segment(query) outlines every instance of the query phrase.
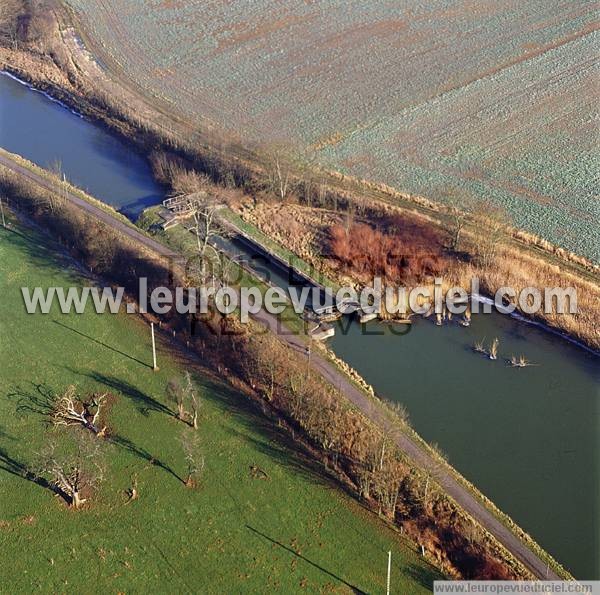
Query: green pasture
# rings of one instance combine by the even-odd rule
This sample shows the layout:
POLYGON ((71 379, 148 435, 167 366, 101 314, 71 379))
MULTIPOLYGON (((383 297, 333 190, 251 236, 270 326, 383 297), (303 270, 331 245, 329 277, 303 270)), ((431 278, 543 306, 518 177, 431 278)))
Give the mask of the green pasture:
POLYGON ((81 285, 86 282, 70 261, 49 240, 28 228, 16 225, 10 230, 0 229, 0 588, 13 592, 217 592, 384 592, 387 551, 392 550, 392 586, 395 593, 427 593, 437 573, 408 542, 343 492, 320 467, 296 451, 292 443, 253 409, 246 398, 202 368, 201 363, 171 349, 159 340, 159 373, 151 370, 150 334, 147 325, 132 315, 62 314, 56 309, 47 315, 25 313, 20 287, 81 285), (118 398, 110 413, 111 439, 104 442, 108 471, 102 486, 85 508, 76 512, 67 508, 63 501, 26 474, 51 433, 38 404, 73 383, 85 391, 112 391, 118 398), (203 398, 199 433, 206 465, 197 489, 188 489, 181 483, 187 469, 179 439, 184 424, 174 418, 164 396, 166 382, 189 369, 203 398), (137 475, 139 499, 128 503, 126 493, 137 475), (251 472, 252 467, 262 470, 259 476, 251 472))

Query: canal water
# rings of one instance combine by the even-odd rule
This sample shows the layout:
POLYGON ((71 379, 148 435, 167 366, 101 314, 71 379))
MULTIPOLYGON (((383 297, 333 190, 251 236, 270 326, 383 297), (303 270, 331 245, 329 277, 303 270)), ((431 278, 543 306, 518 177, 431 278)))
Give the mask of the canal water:
MULTIPOLYGON (((541 329, 501 315, 477 315, 468 329, 454 324, 438 327, 426 320, 418 320, 407 330, 373 322, 363 326, 344 318, 339 324, 330 346, 373 385, 378 394, 406 405, 414 428, 428 441, 438 443, 454 465, 580 579, 600 578, 600 369, 597 357, 541 329), (494 362, 472 351, 473 341, 500 339, 500 358, 494 362), (523 355, 536 365, 522 369, 510 368, 505 360, 512 355, 523 355)), ((0 76, 0 146, 47 167, 58 160, 68 178, 134 219, 145 206, 161 201, 160 188, 153 182, 147 162, 111 135, 42 95, 5 76, 0 76)), ((271 281, 285 287, 287 279, 278 271, 272 271, 271 281)), ((269 268, 260 260, 261 274, 269 268)))
POLYGON ((413 426, 426 441, 438 443, 453 465, 579 578, 597 578, 600 574, 600 367, 597 357, 544 330, 500 314, 474 315, 470 328, 450 324, 439 327, 427 320, 417 319, 406 335, 406 327, 394 327, 374 321, 365 325, 341 321, 331 342, 334 351, 356 369, 383 397, 406 406, 413 426), (499 338, 499 357, 495 362, 472 350, 473 342, 484 339, 488 341, 499 338), (506 360, 513 355, 523 355, 535 365, 525 368, 511 368, 506 360))
POLYGON ((11 152, 19 154, 42 167, 54 169, 59 168, 69 181, 116 208, 134 220, 143 209, 162 200, 161 188, 154 182, 148 162, 128 146, 99 126, 94 125, 40 93, 5 75, 0 75, 0 146, 11 152))

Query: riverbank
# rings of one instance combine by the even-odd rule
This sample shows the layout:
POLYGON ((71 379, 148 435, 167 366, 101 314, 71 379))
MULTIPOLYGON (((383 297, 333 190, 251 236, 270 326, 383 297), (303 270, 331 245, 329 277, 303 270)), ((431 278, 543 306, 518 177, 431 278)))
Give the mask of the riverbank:
MULTIPOLYGON (((576 275, 564 267, 520 252, 510 243, 499 241, 490 263, 482 265, 477 257, 453 254, 442 246, 432 246, 430 252, 425 250, 424 261, 432 256, 446 259, 435 274, 443 278, 445 290, 456 285, 470 293, 472 278, 479 278, 481 294, 488 297, 494 295, 499 288, 508 286, 519 292, 529 287, 545 288, 574 287, 577 292, 577 313, 539 312, 534 315, 525 314, 516 304, 516 314, 521 320, 540 325, 564 338, 575 342, 596 353, 600 350, 600 334, 597 323, 597 305, 600 301, 600 286, 595 277, 576 275)), ((326 208, 314 208, 303 204, 255 203, 247 200, 235 207, 238 217, 242 219, 249 231, 255 230, 255 235, 288 240, 286 248, 308 260, 321 274, 336 280, 338 284, 362 286, 371 284, 374 276, 385 278, 385 269, 378 273, 341 263, 331 249, 331 234, 336 228, 343 232, 348 225, 346 213, 326 208)), ((424 225, 419 219, 411 223, 409 218, 398 219, 401 213, 392 207, 373 204, 352 216, 352 225, 364 225, 382 230, 384 239, 389 239, 394 245, 404 246, 410 264, 412 236, 421 234, 410 230, 411 225, 418 229, 424 225), (408 231, 402 231, 402 224, 408 231)), ((393 278, 387 279, 388 284, 432 285, 434 275, 430 273, 416 278, 401 279, 393 278)), ((465 251, 469 250, 469 242, 475 243, 474 235, 464 239, 465 251)), ((363 252, 373 249, 366 245, 361 247, 363 252)))
MULTIPOLYGON (((285 205, 273 204, 250 205, 246 204, 236 205, 234 214, 223 213, 227 218, 260 244, 265 243, 265 238, 269 238, 269 246, 280 255, 286 255, 297 265, 306 270, 312 270, 319 278, 332 279, 330 287, 353 286, 361 288, 363 283, 370 280, 351 271, 343 271, 327 252, 328 228, 343 222, 343 214, 323 209, 313 209, 292 204, 285 205), (287 247, 283 247, 283 242, 288 243, 287 247)), ((561 330, 560 325, 553 326, 546 317, 535 318, 522 314, 517 310, 509 315, 523 323, 536 326, 595 355, 600 355, 600 348, 596 342, 589 343, 581 340, 574 334, 569 334, 561 330)), ((465 274, 455 275, 451 273, 450 278, 444 280, 446 290, 454 279, 457 284, 463 283, 466 291, 470 291, 469 277, 465 274)), ((484 292, 489 286, 483 287, 478 299, 481 303, 493 304, 492 295, 484 292)), ((585 295, 588 290, 595 291, 594 285, 578 285, 579 295, 585 295)), ((548 278, 549 283, 560 283, 561 277, 548 278)), ((509 254, 503 254, 502 259, 509 259, 509 254)), ((474 269, 471 274, 475 277, 478 271, 474 269)), ((590 297, 594 301, 597 295, 593 293, 590 297)), ((590 310, 589 305, 584 305, 584 309, 590 310)), ((600 292, 597 297, 600 301, 600 292)))
MULTIPOLYGON (((234 139, 223 139, 209 126, 202 132, 196 130, 154 98, 149 99, 123 83, 106 60, 100 65, 78 39, 80 32, 87 45, 93 43, 80 28, 73 28, 73 16, 61 11, 57 29, 61 46, 69 59, 59 67, 43 53, 17 52, 4 48, 0 48, 0 65, 82 114, 105 125, 136 146, 139 151, 147 155, 159 148, 180 155, 192 167, 209 174, 217 185, 233 185, 242 196, 252 196, 254 201, 270 193, 264 179, 269 176, 268 157, 245 149, 234 139)), ((576 280, 581 288, 580 312, 576 318, 543 316, 543 322, 595 349, 600 349, 600 333, 597 329, 595 304, 600 297, 600 291, 595 276, 600 268, 585 260, 516 230, 507 230, 505 245, 495 267, 475 271, 470 267, 465 267, 457 273, 458 282, 478 273, 490 294, 498 287, 510 284, 517 287, 544 286, 553 278, 576 280)), ((300 175, 286 165, 295 197, 306 202, 306 185, 315 186, 314 177, 320 178, 318 193, 343 208, 362 209, 371 207, 417 217, 438 229, 444 229, 449 214, 440 206, 418 197, 409 197, 391 189, 322 171, 300 175)), ((475 237, 482 232, 472 224, 463 235, 475 237)))
MULTIPOLYGON (((459 462, 461 473, 486 486, 485 493, 501 500, 503 510, 508 510, 521 521, 530 521, 529 530, 539 539, 543 537, 549 550, 563 555, 571 563, 596 570, 594 556, 574 537, 573 527, 563 526, 561 532, 549 529, 545 520, 559 502, 579 501, 579 507, 588 510, 594 519, 598 512, 593 493, 582 499, 583 491, 555 485, 553 497, 535 506, 542 481, 538 470, 548 468, 548 453, 552 452, 555 463, 565 458, 564 448, 556 446, 553 424, 540 424, 519 412, 551 407, 560 411, 559 419, 578 411, 582 419, 577 423, 586 441, 586 446, 568 436, 563 436, 564 445, 570 444, 568 452, 587 462, 575 468, 566 459, 558 474, 546 470, 547 477, 571 477, 571 486, 588 467, 592 473, 586 484, 593 490, 597 461, 594 444, 596 431, 593 420, 595 385, 586 378, 589 373, 594 378, 594 363, 586 356, 587 346, 575 345, 585 351, 581 353, 553 341, 554 330, 518 315, 504 316, 496 314, 492 325, 475 316, 470 329, 463 328, 455 321, 448 321, 440 328, 425 320, 415 320, 414 336, 391 337, 373 322, 361 333, 356 323, 340 322, 331 343, 344 360, 328 350, 327 354, 337 366, 353 379, 356 385, 370 395, 383 394, 395 405, 402 404, 417 418, 419 432, 424 432, 428 439, 448 446, 452 463, 459 462), (512 440, 521 444, 519 468, 504 465, 501 445, 517 422, 525 432, 512 440), (520 395, 503 416, 508 419, 490 428, 480 416, 491 406, 499 406, 506 401, 503 391, 509 388, 520 395), (472 348, 475 341, 500 335, 500 363, 490 368, 488 359, 477 354, 472 348), (506 365, 511 352, 506 349, 513 349, 512 353, 526 353, 540 370, 518 377, 506 365), (470 449, 457 438, 478 432, 477 442, 484 452, 493 451, 494 457, 480 455, 473 457, 470 449), (436 421, 441 410, 443 419, 453 419, 458 426, 454 432, 436 421), (528 486, 516 498, 510 485, 528 486), (372 385, 368 383, 347 361, 367 373, 372 385), (484 464, 491 459, 504 470, 496 475, 494 467, 484 464), (479 432, 468 423, 470 418, 479 419, 475 426, 486 430, 479 432), (415 351, 425 357, 406 364, 415 351), (574 364, 583 372, 568 378, 574 364), (538 435, 538 439, 532 443, 522 436, 538 435), (428 378, 426 388, 416 378, 428 378), (440 369, 441 361, 450 368, 440 369), (535 443, 545 445, 541 452, 535 443), (559 372, 563 367, 566 372, 566 378, 559 372), (437 430, 431 433, 432 420, 437 430), (455 367, 463 371, 457 377, 455 367), (569 539, 570 547, 561 547, 569 539), (381 368, 376 362, 387 362, 381 368), (485 386, 485 397, 479 390, 485 386), (523 324, 533 325, 530 331, 523 324), (540 350, 537 343, 547 346, 540 350), (536 333, 539 328, 546 336, 536 333)), ((486 504, 506 525, 515 527, 513 520, 487 500, 486 504)), ((584 519, 578 519, 580 537, 585 531, 588 544, 595 539, 584 519)), ((249 222, 243 228, 251 236, 256 230, 249 222)), ((285 218, 296 225, 300 218, 289 214, 285 218)), ((464 476, 458 474, 458 480, 465 484, 464 476)), ((480 491, 475 489, 475 494, 485 500, 480 491)), ((425 444, 416 432, 414 438, 425 444)), ((447 464, 442 457, 438 464, 447 464)))
MULTIPOLYGON (((507 545, 511 551, 520 550, 519 557, 526 561, 527 565, 533 564, 535 569, 535 558, 531 558, 531 552, 518 540, 508 532, 504 526, 482 507, 482 505, 467 492, 452 480, 450 475, 447 475, 445 471, 439 469, 439 464, 434 461, 430 461, 429 456, 425 451, 421 451, 410 439, 406 443, 407 438, 402 435, 398 435, 391 440, 401 440, 401 447, 403 452, 413 453, 411 456, 415 456, 415 453, 419 453, 418 458, 421 462, 426 464, 428 470, 423 479, 428 478, 437 479, 437 474, 441 473, 440 478, 444 478, 444 486, 446 489, 449 485, 451 490, 456 489, 455 497, 460 505, 467 505, 468 510, 478 518, 479 522, 483 522, 483 526, 492 532, 495 536, 499 535, 502 542, 506 543, 507 539, 510 544, 512 539, 512 545, 507 545)), ((312 362, 319 365, 326 378, 331 377, 334 386, 343 388, 343 392, 339 396, 340 399, 345 399, 348 395, 353 401, 354 405, 363 410, 368 419, 377 409, 376 401, 373 401, 361 392, 356 392, 356 388, 346 380, 335 373, 326 362, 322 361, 316 353, 312 358, 312 362), (352 399, 353 394, 357 400, 352 399)), ((299 344, 300 348, 298 352, 298 345, 289 346, 294 353, 292 359, 282 353, 276 357, 276 359, 270 361, 278 361, 278 357, 283 357, 287 363, 280 367, 286 378, 290 379, 290 368, 291 362, 298 358, 298 353, 303 354, 299 357, 304 358, 306 357, 305 351, 302 347, 302 343, 299 344)), ((218 346, 217 351, 213 351, 207 346, 216 339, 209 334, 201 338, 200 345, 205 356, 211 353, 220 353, 224 355, 223 350, 225 343, 218 341, 218 346)), ((226 351, 232 354, 233 358, 225 357, 224 362, 217 358, 219 362, 219 369, 221 373, 229 367, 233 365, 236 357, 241 357, 240 346, 232 351, 226 351)), ((446 506, 450 506, 450 511, 456 505, 445 499, 444 492, 431 491, 431 497, 435 499, 430 502, 431 506, 438 498, 442 498, 439 504, 443 506, 443 510, 447 510, 446 506)), ((244 363, 240 371, 243 376, 248 373, 250 362, 254 356, 252 351, 247 351, 247 346, 244 351, 245 355, 242 359, 244 363)), ((405 520, 406 526, 406 530, 416 537, 422 529, 418 529, 419 525, 412 524, 410 518, 405 520)), ((347 455, 340 458, 341 454, 335 454, 329 464, 336 468, 345 459, 347 455)), ((274 331, 277 326, 277 322, 272 320, 268 316, 260 321, 265 324, 274 331)), ((310 410, 302 411, 301 426, 305 425, 310 417, 310 410), (309 418, 304 417, 309 414, 309 418)), ((545 576, 545 571, 546 563, 543 563, 536 572, 540 576, 545 576)), ((497 545, 492 547, 492 551, 496 552, 496 555, 500 555, 503 560, 509 554, 499 554, 503 550, 498 550, 497 545)), ((118 248, 119 242, 116 236, 111 240, 107 237, 105 238, 112 243, 113 247, 118 248)), ((450 559, 436 557, 436 558, 445 568, 450 559)), ((426 548, 432 548, 432 554, 437 551, 433 543, 426 540, 426 548)), ((420 486, 420 480, 416 480, 418 476, 411 481, 417 481, 415 487, 419 493, 422 488, 420 486)), ((298 339, 293 335, 289 337, 285 336, 282 339, 294 342, 298 339)), ((287 405, 283 408, 289 416, 295 409, 289 410, 287 405)), ((518 571, 513 562, 509 565, 521 576, 522 571, 518 571)), ((460 517, 464 519, 460 522, 470 524, 469 517, 460 517)), ((560 570, 560 567, 554 563, 550 565, 557 568, 562 576, 564 571, 560 570)), ((123 283, 127 288, 127 280, 120 277, 119 282, 123 283)), ((93 225, 86 225, 85 229, 93 232, 93 225)), ((121 275, 126 272, 121 266, 117 269, 121 275)), ((433 490, 434 484, 427 479, 427 484, 430 485, 430 490, 433 490)), ((374 438, 373 445, 377 444, 382 438, 374 438)), ((45 224, 49 224, 50 220, 47 216, 44 219, 45 224)), ((378 417, 378 419, 387 419, 390 413, 386 413, 383 418, 378 417)), ((485 531, 486 540, 493 538, 485 531)), ((328 438, 329 449, 331 449, 334 443, 330 443, 328 438)), ((281 407, 287 401, 279 401, 281 407)), ((327 424, 327 427, 333 430, 334 426, 327 424)), ((232 380, 236 379, 237 375, 233 373, 232 380)), ((252 386, 258 380, 250 381, 252 386)), ((280 386, 281 380, 277 380, 277 386, 280 386)), ((353 455, 354 466, 356 463, 355 455, 353 455)), ((303 364, 300 364, 300 370, 304 369, 303 364)), ((291 373, 291 378, 293 382, 294 374, 291 373)), ((198 340, 200 338, 195 338, 194 345, 198 340)), ((272 397, 266 401, 269 402, 274 398, 272 397)), ((108 235, 105 231, 102 235, 106 236, 108 235)), ((104 274, 111 274, 107 271, 104 271, 104 274)), ((265 382, 266 379, 261 379, 260 382, 265 382)), ((283 394, 277 398, 279 399, 283 398, 283 394)), ((341 470, 345 467, 343 466, 339 468, 341 470)), ((118 258, 116 262, 121 262, 118 258)), ((227 371, 227 376, 231 373, 227 371)), ((348 468, 345 473, 349 473, 348 468)), ((153 279, 154 275, 149 277, 153 279)), ((60 215, 57 213, 55 217, 60 215)), ((231 335, 232 339, 235 335, 231 335)), ((338 412, 337 416, 342 412, 338 412)), ((338 430, 342 430, 341 426, 338 430)), ((299 413, 303 410, 298 410, 299 413)), ((293 414, 291 419, 294 419, 293 414)), ((381 430, 377 430, 379 433, 381 430)))

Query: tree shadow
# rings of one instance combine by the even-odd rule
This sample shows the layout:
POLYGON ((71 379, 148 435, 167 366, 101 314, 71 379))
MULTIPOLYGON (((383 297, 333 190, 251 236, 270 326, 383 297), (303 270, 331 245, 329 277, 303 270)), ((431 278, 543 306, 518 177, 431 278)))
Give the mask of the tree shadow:
POLYGON ((55 319, 54 318, 53 322, 58 325, 82 337, 115 353, 131 360, 145 367, 152 368, 151 365, 107 344, 78 330, 71 327, 55 319))
POLYGON ((23 480, 28 481, 38 486, 48 490, 62 498, 66 502, 70 502, 69 498, 59 487, 52 484, 45 479, 33 473, 21 462, 9 455, 5 449, 0 448, 0 470, 8 473, 23 480))
POLYGON ((176 418, 176 414, 168 407, 153 397, 143 392, 127 381, 111 376, 106 375, 99 372, 75 372, 89 378, 100 384, 102 384, 130 399, 135 405, 139 412, 146 416, 151 412, 154 412, 176 418))
POLYGON ((303 435, 299 430, 294 434, 288 429, 279 425, 277 414, 268 411, 262 403, 228 384, 209 369, 205 367, 197 354, 185 350, 179 343, 170 342, 171 355, 179 367, 192 371, 192 377, 197 386, 202 389, 201 398, 208 400, 221 411, 235 416, 236 425, 247 431, 236 430, 231 424, 222 423, 223 430, 250 442, 261 452, 282 466, 312 482, 330 489, 341 490, 356 504, 371 515, 378 517, 377 513, 359 499, 349 483, 339 479, 337 471, 330 469, 322 459, 316 457, 314 452, 295 437, 303 435))
POLYGON ((278 426, 276 417, 262 409, 259 403, 247 396, 241 395, 230 388, 219 383, 205 380, 202 385, 212 397, 213 402, 235 417, 236 425, 246 431, 237 429, 231 425, 223 425, 224 430, 245 440, 277 463, 313 482, 322 485, 339 488, 340 484, 326 466, 295 439, 288 429, 278 426))
POLYGON ((342 578, 309 559, 287 546, 247 524, 246 523, 246 528, 257 535, 288 552, 297 558, 304 561, 325 574, 351 589, 355 594, 366 594, 367 592, 353 585, 342 578))
POLYGON ((0 439, 12 442, 15 442, 17 439, 12 435, 8 433, 3 425, 0 425, 0 439))
POLYGON ((399 567, 400 571, 414 581, 430 592, 433 588, 433 584, 435 580, 444 580, 444 577, 432 566, 424 567, 410 562, 407 566, 399 567))
MULTIPOLYGON (((64 282, 79 286, 83 278, 90 278, 89 272, 75 259, 68 253, 64 245, 60 244, 53 235, 25 215, 25 217, 19 217, 18 228, 26 230, 27 234, 14 227, 5 230, 7 234, 3 240, 17 248, 23 255, 28 263, 41 267, 48 273, 59 275, 64 282)), ((0 226, 0 231, 5 229, 0 226)))
POLYGON ((137 445, 127 438, 117 434, 113 434, 110 438, 110 442, 130 453, 165 471, 182 483, 185 484, 185 480, 181 477, 169 466, 154 456, 144 448, 137 445))
POLYGON ((41 416, 47 419, 52 414, 56 398, 55 392, 45 384, 36 384, 32 382, 33 391, 29 392, 18 386, 15 391, 7 394, 8 398, 16 399, 16 407, 17 413, 24 415, 29 413, 41 416))

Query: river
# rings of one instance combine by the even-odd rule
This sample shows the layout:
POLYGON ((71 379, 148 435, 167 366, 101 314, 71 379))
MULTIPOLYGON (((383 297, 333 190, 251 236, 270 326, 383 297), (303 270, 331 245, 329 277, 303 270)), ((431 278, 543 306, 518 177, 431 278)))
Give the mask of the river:
MULTIPOLYGON (((454 324, 438 327, 426 320, 417 320, 406 335, 394 335, 392 327, 374 322, 363 326, 343 320, 331 342, 332 348, 371 383, 380 396, 405 404, 414 427, 427 441, 436 442, 449 457, 449 461, 580 579, 600 578, 600 370, 597 357, 544 330, 501 315, 477 315, 468 329, 454 324), (471 350, 474 339, 500 338, 500 358, 494 362, 471 350), (511 355, 524 355, 536 365, 522 369, 509 368, 505 359, 511 355)), ((50 99, 5 76, 0 76, 0 146, 47 168, 58 161, 67 178, 134 219, 147 206, 161 201, 161 191, 153 180, 147 161, 105 130, 86 121, 50 99)), ((284 285, 279 273, 272 281, 284 285)))

